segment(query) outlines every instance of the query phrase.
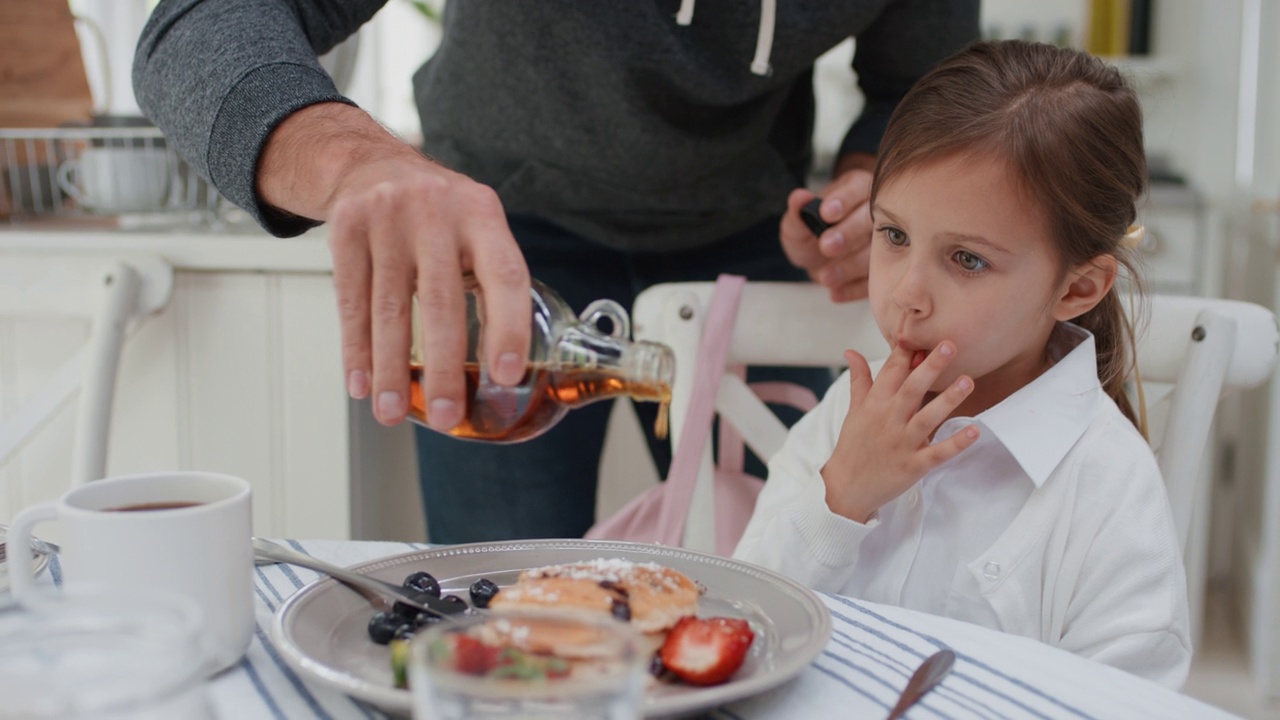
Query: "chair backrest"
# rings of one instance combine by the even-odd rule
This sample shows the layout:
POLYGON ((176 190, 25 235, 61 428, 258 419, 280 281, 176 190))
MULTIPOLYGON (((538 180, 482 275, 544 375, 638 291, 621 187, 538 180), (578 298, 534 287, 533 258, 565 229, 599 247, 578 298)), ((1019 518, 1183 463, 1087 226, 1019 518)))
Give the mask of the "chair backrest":
POLYGON ((1151 296, 1146 328, 1139 327, 1137 358, 1149 416, 1149 434, 1168 492, 1178 534, 1184 553, 1202 541, 1191 537, 1206 531, 1201 527, 1193 533, 1197 513, 1203 514, 1208 502, 1209 476, 1201 466, 1219 398, 1226 392, 1260 385, 1272 375, 1277 361, 1277 320, 1271 310, 1253 303, 1229 300, 1168 295, 1151 296))
POLYGON ((111 409, 114 396, 118 362, 130 320, 158 311, 167 303, 173 288, 172 268, 162 258, 145 254, 122 256, 24 253, 0 252, 0 318, 6 322, 71 320, 83 321, 87 329, 84 345, 16 404, 16 408, 0 418, 0 465, 4 464, 30 440, 79 389, 71 454, 71 486, 104 476, 111 409))
MULTIPOLYGON (((1224 390, 1258 385, 1269 377, 1276 363, 1278 337, 1274 313, 1256 304, 1224 300, 1159 295, 1150 297, 1150 314, 1136 353, 1154 429, 1152 441, 1169 493, 1180 541, 1186 550, 1197 502, 1203 504, 1208 485, 1200 466, 1217 402, 1224 390)), ((730 364, 843 368, 843 350, 853 347, 872 361, 886 357, 889 351, 866 302, 832 304, 824 288, 806 283, 752 282, 745 287, 729 353, 730 364)), ((677 442, 683 428, 705 314, 715 283, 665 283, 646 289, 637 299, 631 315, 636 338, 667 343, 676 355, 676 370, 671 408, 671 437, 677 442)), ((781 447, 787 429, 739 377, 727 372, 715 402, 722 422, 730 422, 759 457, 767 459, 781 447)), ((703 459, 686 529, 685 547, 711 551, 714 547, 714 467, 709 447, 703 459)))

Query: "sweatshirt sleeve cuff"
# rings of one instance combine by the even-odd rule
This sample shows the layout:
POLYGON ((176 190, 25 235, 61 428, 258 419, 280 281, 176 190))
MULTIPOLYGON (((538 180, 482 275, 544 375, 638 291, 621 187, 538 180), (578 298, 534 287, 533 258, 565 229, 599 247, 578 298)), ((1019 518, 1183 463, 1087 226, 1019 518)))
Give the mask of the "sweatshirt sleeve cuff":
POLYGON ((878 155, 880 143, 890 118, 897 104, 896 101, 869 98, 862 112, 842 141, 839 151, 839 157, 855 152, 861 152, 873 155, 878 155))
POLYGON ((268 136, 285 117, 304 107, 323 102, 353 103, 338 92, 330 77, 321 70, 293 63, 276 63, 258 67, 246 74, 225 96, 211 131, 207 162, 211 182, 230 200, 250 213, 267 231, 279 237, 292 237, 320 224, 316 220, 290 215, 261 202, 256 191, 256 171, 259 158, 268 136))
POLYGON ((851 554, 879 523, 878 513, 873 515, 866 524, 857 522, 832 512, 827 505, 822 491, 823 485, 819 482, 817 492, 807 492, 789 510, 795 527, 814 558, 823 565, 831 568, 849 566, 851 554))

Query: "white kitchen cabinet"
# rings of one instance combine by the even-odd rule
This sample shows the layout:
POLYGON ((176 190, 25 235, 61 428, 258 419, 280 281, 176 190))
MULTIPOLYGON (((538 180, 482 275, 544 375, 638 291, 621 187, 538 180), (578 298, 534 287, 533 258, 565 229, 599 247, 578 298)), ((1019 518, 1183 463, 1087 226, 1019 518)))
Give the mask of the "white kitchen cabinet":
POLYGON ((1211 225, 1207 207, 1198 193, 1184 186, 1157 183, 1152 185, 1148 194, 1139 204, 1139 223, 1144 225, 1146 231, 1137 253, 1142 264, 1141 269, 1149 292, 1203 296, 1218 295, 1217 280, 1221 269, 1219 255, 1213 248, 1220 247, 1220 241, 1210 236, 1211 225))
MULTIPOLYGON (((120 363, 108 456, 108 475, 171 469, 198 469, 231 473, 248 479, 254 487, 254 532, 261 535, 317 538, 352 537, 350 410, 343 383, 336 307, 323 238, 279 240, 262 235, 230 236, 219 235, 0 229, 0 263, 5 252, 38 250, 65 253, 151 252, 167 259, 175 268, 174 294, 166 307, 132 326, 120 363)), ((86 326, 73 322, 17 320, 0 323, 0 416, 10 411, 84 341, 86 326)), ((32 442, 0 470, 0 520, 9 519, 24 506, 59 495, 67 486, 73 403, 69 403, 32 442)), ((41 531, 56 541, 56 522, 41 531)))

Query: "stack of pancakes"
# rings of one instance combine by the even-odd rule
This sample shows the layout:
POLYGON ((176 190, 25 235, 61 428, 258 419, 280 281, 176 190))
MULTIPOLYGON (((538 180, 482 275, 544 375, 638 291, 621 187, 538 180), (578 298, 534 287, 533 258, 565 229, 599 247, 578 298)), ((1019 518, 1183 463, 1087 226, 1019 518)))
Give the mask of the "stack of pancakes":
MULTIPOLYGON (((637 563, 625 560, 603 558, 590 561, 528 569, 522 572, 516 584, 500 589, 488 606, 498 610, 544 610, 567 611, 577 610, 608 615, 628 621, 655 649, 660 646, 666 634, 682 617, 696 615, 702 589, 682 573, 654 563, 637 563)), ((567 643, 555 649, 556 654, 568 656, 590 656, 590 650, 584 647, 574 650, 575 643, 567 643)))

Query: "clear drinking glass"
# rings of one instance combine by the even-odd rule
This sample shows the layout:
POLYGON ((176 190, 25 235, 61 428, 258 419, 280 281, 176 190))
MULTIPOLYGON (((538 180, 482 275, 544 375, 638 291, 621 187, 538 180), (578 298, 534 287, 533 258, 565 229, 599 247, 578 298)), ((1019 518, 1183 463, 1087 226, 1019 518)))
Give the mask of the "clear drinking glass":
POLYGON ((51 588, 37 592, 29 599, 0 606, 0 718, 88 720, 156 720, 173 718, 212 720, 213 716, 204 690, 206 664, 199 640, 200 611, 191 599, 177 594, 96 589, 59 590, 51 588))
POLYGON ((609 617, 549 612, 492 611, 459 617, 459 622, 439 622, 415 637, 410 644, 409 681, 416 720, 492 720, 516 718, 531 720, 633 720, 640 719, 646 678, 646 660, 639 637, 629 625, 609 617))

